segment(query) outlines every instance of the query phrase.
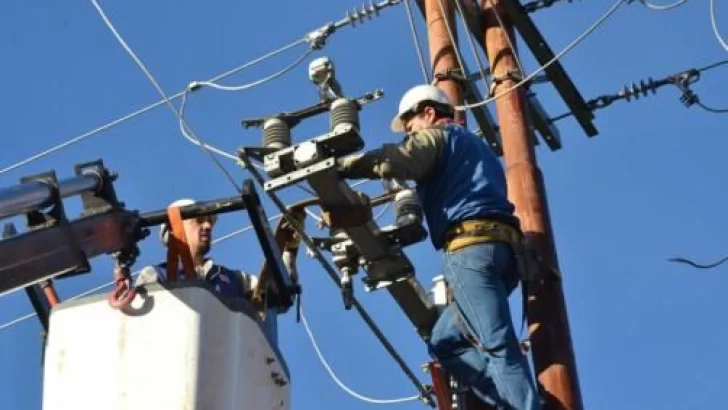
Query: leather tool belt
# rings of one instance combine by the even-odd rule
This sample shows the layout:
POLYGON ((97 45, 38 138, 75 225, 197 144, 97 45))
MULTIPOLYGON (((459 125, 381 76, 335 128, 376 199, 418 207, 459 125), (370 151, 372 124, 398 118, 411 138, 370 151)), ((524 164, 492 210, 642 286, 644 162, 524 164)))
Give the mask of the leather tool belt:
POLYGON ((527 249, 522 232, 519 230, 505 223, 487 219, 479 219, 477 220, 467 220, 458 223, 447 232, 444 249, 448 252, 454 252, 458 250, 477 243, 494 242, 503 242, 510 245, 514 255, 522 281, 529 281, 538 277, 539 271, 537 260, 527 249))

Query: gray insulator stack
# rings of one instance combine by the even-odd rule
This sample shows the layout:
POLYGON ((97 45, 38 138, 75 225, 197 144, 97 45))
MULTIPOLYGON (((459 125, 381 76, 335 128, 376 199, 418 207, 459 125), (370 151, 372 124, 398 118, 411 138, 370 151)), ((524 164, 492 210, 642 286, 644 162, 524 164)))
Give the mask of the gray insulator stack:
POLYGON ((421 223, 423 216, 423 212, 421 204, 417 195, 412 189, 407 189, 398 192, 395 196, 394 204, 395 210, 396 226, 403 226, 414 222, 421 223))
POLYGON ((359 130, 359 120, 357 104, 353 101, 343 98, 339 98, 332 102, 330 110, 330 130, 333 131, 342 124, 348 124, 352 126, 357 130, 359 130))
POLYGON ((278 118, 270 118, 263 124, 263 147, 269 148, 282 149, 291 146, 291 136, 290 127, 282 120, 278 118))

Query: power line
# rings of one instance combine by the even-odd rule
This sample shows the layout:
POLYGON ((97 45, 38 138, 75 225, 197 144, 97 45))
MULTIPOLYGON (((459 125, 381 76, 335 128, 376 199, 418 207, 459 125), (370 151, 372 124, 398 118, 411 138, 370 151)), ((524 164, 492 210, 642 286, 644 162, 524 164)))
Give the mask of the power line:
POLYGON ((426 67, 419 39, 416 29, 410 4, 410 0, 404 0, 406 11, 410 29, 413 39, 414 44, 424 79, 424 83, 430 83, 428 71, 426 67))
MULTIPOLYGON (((617 101, 622 100, 630 101, 639 99, 641 97, 647 97, 650 93, 655 94, 658 89, 665 86, 672 85, 678 88, 682 92, 680 100, 687 108, 695 104, 707 111, 714 113, 728 113, 728 109, 717 109, 707 106, 700 101, 698 95, 689 87, 701 78, 701 74, 724 65, 728 64, 728 59, 719 61, 698 69, 693 68, 655 80, 651 78, 639 81, 639 83, 633 82, 625 87, 617 93, 613 94, 605 94, 592 99, 586 102, 587 108, 592 111, 605 108, 617 101)), ((573 115, 573 112, 567 112, 550 119, 551 124, 555 122, 573 115)))
POLYGON ((190 84, 187 88, 194 91, 197 87, 208 87, 224 91, 242 91, 265 83, 273 80, 289 72, 303 61, 317 49, 314 48, 309 48, 302 56, 281 70, 273 74, 256 81, 238 86, 228 86, 220 85, 213 81, 196 81, 190 84))
MULTIPOLYGON (((47 156, 62 149, 82 141, 103 131, 107 130, 127 121, 137 117, 149 111, 166 103, 167 100, 163 99, 101 126, 91 130, 48 149, 0 170, 0 175, 47 156)), ((228 77, 294 47, 306 42, 305 37, 289 44, 244 64, 227 71, 212 78, 207 81, 215 82, 228 77)), ((187 87, 186 89, 168 97, 168 100, 174 100, 183 97, 187 91, 187 87)))
MULTIPOLYGON (((230 76, 301 44, 308 43, 317 48, 323 47, 327 38, 338 29, 350 25, 354 25, 358 22, 363 22, 365 18, 370 19, 384 9, 398 4, 403 0, 383 0, 378 3, 372 3, 353 13, 347 13, 346 17, 334 23, 330 23, 311 32, 299 39, 242 65, 211 78, 208 82, 215 82, 230 76)), ((186 88, 177 93, 110 122, 29 157, 0 170, 0 175, 47 156, 69 146, 73 145, 101 132, 116 126, 126 121, 137 117, 155 108, 183 96, 187 90, 186 88)))
POLYGON ((344 391, 350 395, 358 399, 371 404, 395 404, 419 400, 421 396, 417 395, 408 397, 392 399, 374 399, 360 394, 354 391, 343 383, 338 377, 324 357, 316 340, 310 328, 302 308, 301 310, 300 315, 305 330, 319 360, 335 383, 344 391))
POLYGON ((672 258, 668 259, 668 261, 687 264, 699 269, 711 269, 720 265, 728 261, 728 255, 720 260, 711 264, 706 265, 700 264, 688 259, 679 257, 672 258))
POLYGON ((639 0, 640 3, 649 8, 653 10, 661 11, 665 11, 670 10, 676 8, 684 4, 689 0, 678 0, 671 4, 665 5, 657 5, 650 2, 646 0, 639 0))
POLYGON ((724 49, 724 50, 728 51, 728 44, 721 35, 717 25, 717 20, 715 8, 715 0, 711 0, 710 5, 710 18, 713 31, 717 39, 720 44, 724 49))
MULTIPOLYGON (((485 69, 479 53, 478 53, 475 45, 474 36, 472 32, 468 27, 468 23, 464 16, 465 16, 465 12, 462 7, 461 0, 454 0, 456 6, 460 15, 464 25, 467 29, 467 36, 472 53, 477 64, 481 79, 485 88, 486 93, 490 88, 490 84, 488 83, 486 70, 485 69)), ((464 70, 464 66, 460 68, 464 70)))
POLYGON ((194 132, 191 128, 184 120, 154 77, 141 60, 134 52, 116 29, 96 0, 89 0, 97 11, 107 27, 118 41, 124 49, 139 67, 158 92, 173 113, 183 125, 186 129, 199 143, 204 152, 208 155, 214 163, 225 175, 238 192, 240 192, 240 188, 231 174, 205 146, 203 141, 194 132))

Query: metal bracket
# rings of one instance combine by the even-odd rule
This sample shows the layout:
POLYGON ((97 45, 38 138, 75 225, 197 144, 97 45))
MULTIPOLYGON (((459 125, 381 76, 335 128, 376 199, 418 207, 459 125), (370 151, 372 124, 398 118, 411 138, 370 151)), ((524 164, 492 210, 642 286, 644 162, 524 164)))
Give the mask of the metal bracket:
MULTIPOLYGON (((346 238, 317 239, 315 243, 317 247, 332 248, 348 239, 352 241, 358 254, 358 263, 368 276, 365 281, 372 288, 381 288, 386 287, 422 335, 428 334, 436 318, 436 313, 432 308, 425 291, 414 277, 414 266, 402 251, 402 247, 425 238, 424 229, 406 225, 401 227, 379 229, 372 220, 359 226, 340 228, 346 234, 346 238)), ((265 190, 269 192, 280 189, 305 179, 318 195, 322 206, 340 207, 345 206, 362 206, 361 197, 338 175, 335 158, 329 158, 264 183, 265 190)))
POLYGON ((117 179, 118 175, 106 169, 101 159, 95 161, 77 164, 74 168, 77 176, 92 175, 96 176, 100 182, 99 186, 96 191, 82 191, 81 196, 83 207, 83 215, 89 215, 94 213, 103 212, 116 208, 123 208, 124 204, 118 201, 114 187, 112 182, 117 179))
MULTIPOLYGON (((569 77, 561 64, 557 61, 545 69, 546 73, 565 102, 574 114, 582 128, 589 137, 597 136, 598 132, 593 123, 594 115, 588 108, 580 93, 569 77)), ((555 55, 521 3, 512 0, 500 2, 504 10, 515 26, 539 63, 543 65, 552 60, 555 55)))
POLYGON ((286 309, 292 305, 294 300, 294 295, 300 294, 300 287, 292 282, 290 276, 281 259, 282 253, 269 226, 267 219, 259 198, 253 184, 252 180, 245 179, 242 190, 242 197, 252 225, 256 233, 269 269, 276 287, 276 292, 277 300, 280 306, 286 309))
MULTIPOLYGON (((255 127, 262 127, 268 119, 275 117, 283 121, 292 129, 303 120, 323 113, 329 111, 331 106, 332 100, 327 100, 299 110, 291 112, 285 112, 266 117, 252 118, 242 120, 242 124, 244 128, 255 127)), ((379 100, 383 97, 383 90, 379 89, 367 93, 353 100, 360 110, 365 104, 379 100)))
POLYGON ((259 160, 262 153, 265 172, 272 178, 280 177, 316 163, 325 158, 343 156, 357 151, 364 147, 364 142, 356 128, 348 124, 342 124, 333 131, 304 142, 278 150, 269 148, 247 147, 242 148, 247 156, 259 160))
POLYGON ((59 182, 54 171, 51 171, 43 173, 21 178, 21 183, 42 183, 46 185, 50 188, 51 195, 50 200, 50 209, 46 212, 36 210, 26 213, 26 224, 29 231, 53 227, 57 227, 65 238, 68 248, 67 253, 69 258, 74 261, 58 278, 64 278, 90 272, 91 268, 88 259, 82 250, 80 244, 68 222, 65 211, 61 195, 59 182))

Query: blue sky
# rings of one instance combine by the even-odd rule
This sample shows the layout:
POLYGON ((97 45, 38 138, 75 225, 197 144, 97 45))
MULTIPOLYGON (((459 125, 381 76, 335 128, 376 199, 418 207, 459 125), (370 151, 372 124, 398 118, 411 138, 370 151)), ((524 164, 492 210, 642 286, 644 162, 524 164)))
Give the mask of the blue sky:
MULTIPOLYGON (((539 146, 539 160, 545 177, 584 402, 588 409, 714 409, 723 393, 728 352, 721 348, 728 332, 718 321, 726 306, 727 266, 705 272, 665 261, 680 254, 707 263, 728 253, 725 183, 728 117, 682 106, 676 88, 667 86, 650 98, 618 103, 595 114, 600 134, 590 140, 571 118, 558 123, 564 147, 556 153, 539 146)), ((0 27, 0 47, 3 51, 3 146, 0 169, 160 99, 155 90, 105 27, 90 2, 32 2, 9 0, 2 5, 4 22, 0 27)), ((190 81, 207 79, 294 40, 361 4, 353 0, 254 2, 223 0, 203 1, 102 1, 112 21, 170 95, 183 89, 190 81)), ((181 138, 175 117, 165 106, 16 170, 0 174, 0 187, 13 186, 23 176, 52 169, 62 178, 72 176, 74 164, 99 158, 120 174, 115 190, 130 209, 158 210, 179 197, 210 199, 234 194, 232 186, 201 150, 181 138)), ((585 99, 618 91, 624 84, 652 76, 656 78, 728 58, 711 31, 708 2, 693 0, 670 12, 654 12, 637 3, 622 7, 609 21, 563 59, 563 64, 585 99)), ((380 18, 336 33, 316 56, 328 55, 335 62, 344 90, 352 96, 382 87, 386 97, 362 111, 361 121, 368 148, 398 139, 387 127, 402 92, 423 80, 402 5, 382 12, 380 18)), ((354 312, 343 310, 338 291, 315 262, 304 256, 299 259, 304 289, 303 307, 324 353, 342 380, 359 393, 382 399, 413 395, 413 388, 354 312)), ((190 96, 186 118, 203 139, 225 150, 260 143, 259 132, 240 128, 240 119, 299 108, 316 101, 317 93, 307 78, 307 61, 284 77, 238 94, 207 89, 190 96)), ((42 387, 40 325, 33 319, 0 331, 0 384, 4 386, 0 409, 40 409, 42 387)), ((280 320, 280 344, 292 373, 294 409, 334 408, 365 409, 376 407, 350 397, 334 384, 317 359, 303 329, 290 314, 280 320)), ((430 382, 418 367, 427 361, 426 349, 387 293, 365 294, 358 286, 357 295, 423 382, 430 382)), ((553 50, 560 50, 613 5, 611 0, 557 4, 533 16, 553 50)), ((215 246, 214 255, 221 263, 256 272, 263 259, 250 232, 215 246)), ((693 88, 706 105, 727 107, 728 65, 705 74, 693 88)), ((111 279, 109 257, 95 258, 93 273, 57 283, 63 299, 111 279)), ((241 85, 279 70, 306 51, 301 46, 222 82, 241 85)), ((439 257, 426 241, 407 250, 425 287, 439 271, 439 257)), ((0 298, 0 324, 32 310, 22 292, 0 298)), ((565 106, 549 84, 533 88, 551 116, 563 113, 565 106)), ((143 242, 137 268, 164 258, 162 246, 152 236, 143 242)), ((323 116, 297 126, 294 139, 301 141, 326 131, 328 119, 323 116)), ((247 225, 245 213, 222 216, 215 233, 219 236, 247 225)), ((539 67, 519 39, 527 72, 539 67)), ((304 194, 293 189, 282 194, 286 202, 302 198, 304 194)), ((227 166, 240 182, 247 174, 228 161, 227 166)), ((728 10, 718 5, 718 20, 728 27, 728 10)), ((513 318, 520 318, 520 299, 512 298, 513 318)), ((79 201, 69 200, 69 215, 78 215, 79 201)), ((465 59, 475 68, 467 43, 462 43, 465 59)), ((422 408, 418 402, 392 406, 403 409, 422 408)), ((364 190, 376 195, 380 185, 370 182, 364 190)), ((424 24, 417 13, 416 22, 424 44, 424 24)), ((381 221, 390 223, 391 211, 381 221)), ((312 224, 308 232, 320 235, 312 224)))

